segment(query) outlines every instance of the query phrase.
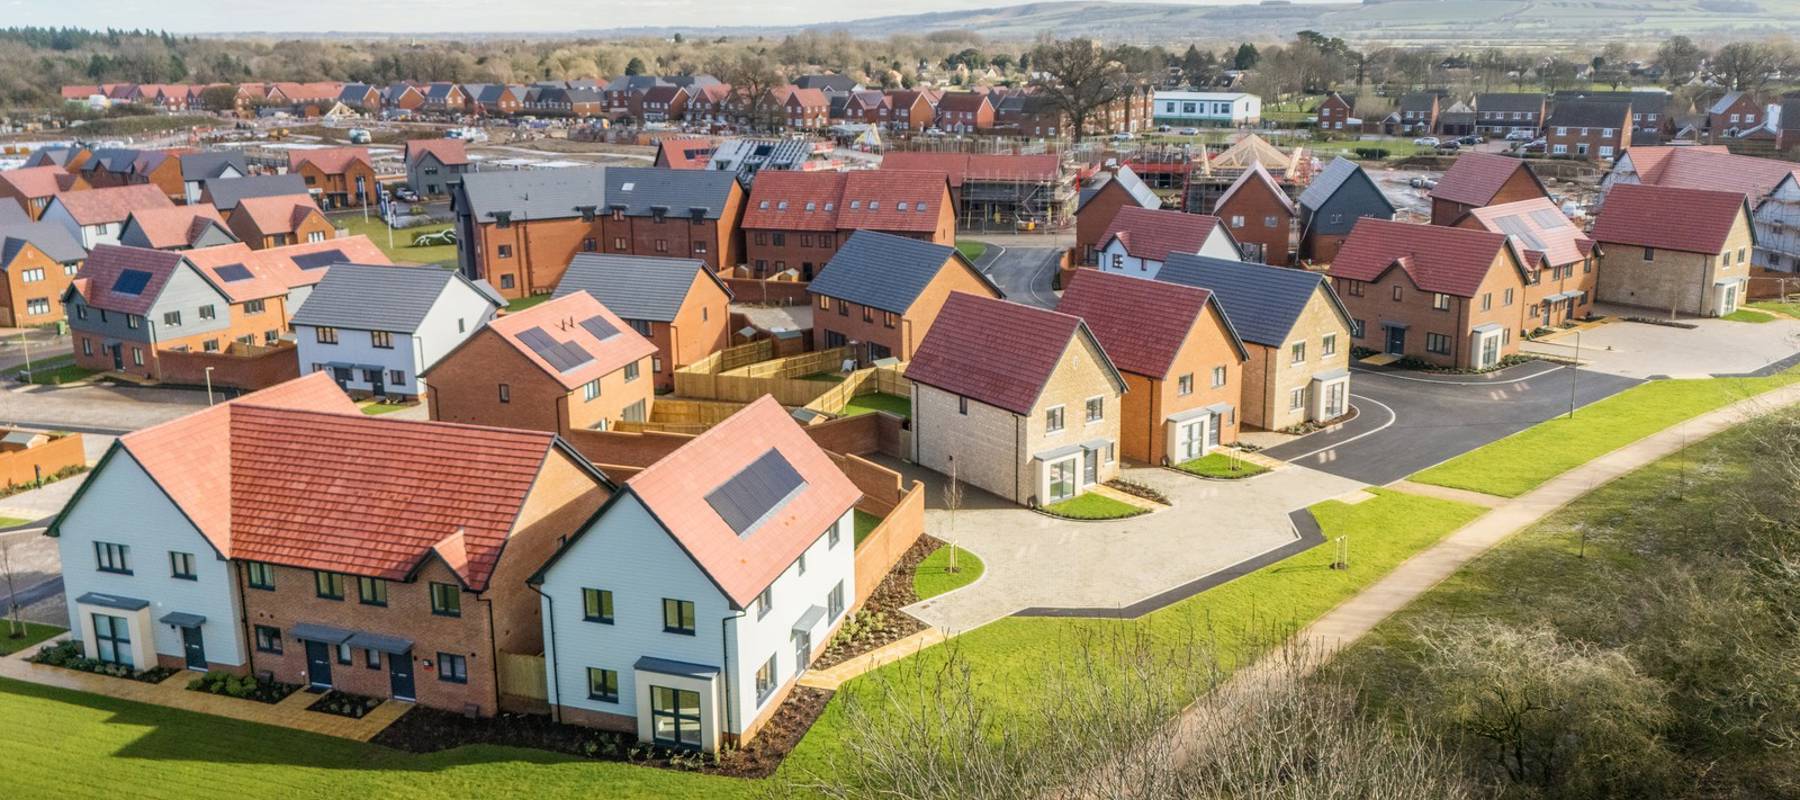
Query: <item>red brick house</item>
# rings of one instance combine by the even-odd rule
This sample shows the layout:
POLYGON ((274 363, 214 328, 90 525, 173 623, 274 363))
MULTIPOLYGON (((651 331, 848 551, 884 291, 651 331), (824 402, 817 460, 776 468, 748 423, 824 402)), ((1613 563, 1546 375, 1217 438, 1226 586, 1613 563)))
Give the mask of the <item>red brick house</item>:
POLYGON ((1355 109, 1356 96, 1332 92, 1316 108, 1316 125, 1318 130, 1334 132, 1359 132, 1361 123, 1356 122, 1355 109))
POLYGON ((1494 153, 1469 152, 1458 157, 1430 193, 1432 202, 1431 225, 1454 225, 1471 209, 1535 198, 1548 198, 1550 193, 1524 160, 1494 153))
POLYGON ((722 125, 732 123, 737 119, 736 97, 730 84, 710 84, 703 86, 695 87, 688 101, 687 120, 722 125))
POLYGON ((1570 158, 1599 161, 1614 159, 1632 145, 1632 105, 1627 102, 1596 100, 1564 100, 1557 102, 1546 124, 1546 153, 1552 157, 1570 158))
POLYGON ((366 147, 338 147, 322 149, 290 151, 288 171, 302 176, 311 194, 326 208, 358 207, 374 203, 378 186, 373 165, 366 147))
POLYGON ((302 195, 244 198, 225 220, 235 236, 253 249, 258 250, 302 243, 316 243, 334 238, 337 230, 325 217, 311 197, 302 195))
POLYGON ((830 101, 820 89, 804 89, 788 86, 770 89, 770 100, 777 123, 776 127, 792 131, 824 129, 829 123, 830 101))
POLYGON ((808 288, 814 304, 812 320, 816 348, 851 347, 862 365, 887 357, 909 362, 951 293, 960 292, 1000 299, 1004 293, 950 244, 933 243, 871 231, 855 231, 808 288))
POLYGON ((1115 172, 1101 172, 1096 175, 1081 189, 1076 210, 1076 238, 1074 251, 1081 263, 1092 264, 1103 242, 1102 236, 1110 226, 1119 209, 1128 205, 1146 209, 1161 209, 1161 199, 1127 166, 1120 165, 1115 172))
POLYGON ((658 348, 650 367, 658 390, 674 389, 673 371, 728 347, 731 333, 731 292, 716 271, 697 259, 585 254, 574 257, 555 290, 557 298, 580 290, 590 294, 658 348))
POLYGON ((663 122, 683 120, 687 108, 689 97, 688 88, 679 86, 664 85, 651 87, 642 94, 640 119, 646 122, 663 122))
POLYGON ((939 100, 939 93, 932 90, 905 90, 889 92, 888 113, 880 120, 892 130, 900 132, 920 132, 932 127, 936 120, 936 107, 939 100))
POLYGON ((878 90, 859 90, 851 93, 844 103, 843 110, 843 118, 845 122, 879 125, 887 122, 891 114, 893 96, 878 90))
POLYGON ((800 280, 810 281, 855 230, 873 230, 943 244, 954 244, 955 212, 946 174, 933 171, 878 170, 845 172, 763 171, 756 176, 744 214, 745 264, 755 278, 766 278, 790 269, 797 272, 800 280))
POLYGON ((987 93, 981 92, 951 92, 943 95, 938 104, 936 127, 948 133, 965 133, 988 132, 994 127, 994 107, 987 93))
POLYGON ((1751 92, 1731 91, 1723 95, 1708 108, 1706 120, 1706 131, 1713 137, 1726 137, 1764 125, 1768 122, 1764 105, 1751 92))
POLYGON ((45 165, 0 171, 0 199, 12 197, 32 220, 39 219, 56 193, 87 188, 80 176, 69 172, 58 166, 45 165))
POLYGON ((1358 220, 1327 272, 1353 321, 1351 335, 1357 346, 1442 367, 1484 369, 1499 365, 1503 358, 1517 352, 1524 311, 1526 283, 1531 273, 1526 255, 1510 236, 1486 231, 1365 218, 1358 220))
POLYGON ((1471 209, 1456 225, 1460 227, 1484 230, 1497 234, 1517 236, 1526 258, 1527 276, 1524 292, 1525 307, 1522 331, 1563 324, 1589 316, 1598 288, 1597 256, 1593 240, 1565 215, 1550 198, 1542 196, 1471 209))
POLYGON ((1293 237, 1293 223, 1299 213, 1293 200, 1260 162, 1254 162, 1215 202, 1215 214, 1225 225, 1231 236, 1239 246, 1245 260, 1280 266, 1292 265, 1293 237))

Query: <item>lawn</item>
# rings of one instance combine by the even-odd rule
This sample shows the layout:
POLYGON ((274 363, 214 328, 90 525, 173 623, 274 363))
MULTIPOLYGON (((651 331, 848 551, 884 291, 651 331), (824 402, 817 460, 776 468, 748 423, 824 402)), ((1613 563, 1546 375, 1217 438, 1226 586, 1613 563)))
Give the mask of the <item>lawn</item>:
POLYGON ((1790 317, 1800 318, 1800 302, 1758 301, 1745 304, 1749 307, 1786 315, 1790 317))
POLYGON ((974 240, 957 240, 955 247, 969 261, 974 262, 981 258, 987 251, 989 246, 985 243, 974 240))
POLYGON ((364 234, 394 262, 433 264, 454 267, 457 257, 455 245, 445 245, 416 247, 411 244, 416 235, 450 229, 450 225, 433 225, 393 230, 391 247, 388 227, 383 220, 372 211, 366 222, 360 213, 339 215, 332 218, 332 223, 348 230, 351 235, 364 234))
POLYGON ((0 516, 0 529, 14 527, 26 524, 33 521, 28 519, 0 516))
MULTIPOLYGON (((99 373, 95 370, 79 367, 74 364, 73 354, 44 359, 34 360, 31 365, 31 384, 58 385, 71 383, 99 373)), ((24 368, 22 364, 18 369, 19 374, 24 374, 24 368)))
POLYGON ((915 571, 914 586, 918 599, 923 600, 940 595, 972 583, 980 577, 984 570, 984 563, 972 553, 965 549, 958 548, 956 554, 957 572, 948 572, 950 545, 943 545, 936 549, 919 564, 915 571))
POLYGON ((1769 377, 1690 380, 1663 380, 1648 382, 1576 410, 1573 418, 1560 416, 1410 476, 1413 481, 1510 497, 1519 496, 1569 469, 1683 421, 1749 397, 1800 380, 1800 370, 1791 370, 1769 377))
POLYGON ((517 312, 525 310, 547 301, 551 299, 552 295, 548 293, 536 294, 521 298, 509 301, 506 310, 509 312, 517 312))
MULTIPOLYGON (((0 726, 0 751, 9 755, 8 785, 20 796, 94 796, 132 785, 144 796, 229 799, 335 795, 579 798, 754 797, 783 793, 782 778, 830 773, 841 758, 846 719, 835 701, 778 772, 775 783, 718 778, 622 764, 584 761, 527 749, 481 746, 422 756, 336 739, 0 679, 0 718, 18 723, 0 726)), ((1007 617, 952 640, 957 653, 982 676, 976 691, 996 702, 996 713, 1021 725, 1030 723, 1032 693, 1050 690, 1032 679, 1055 660, 1069 657, 1085 635, 1124 628, 1141 628, 1158 637, 1177 637, 1198 629, 1210 631, 1224 656, 1238 662, 1253 655, 1246 632, 1276 626, 1286 632, 1318 616, 1383 576, 1397 564, 1483 512, 1476 506, 1376 489, 1377 498, 1352 506, 1332 501, 1313 507, 1328 538, 1347 537, 1352 563, 1348 570, 1329 570, 1335 548, 1323 545, 1133 621, 1007 617)), ((924 671, 902 668, 914 662, 927 668, 944 663, 950 648, 939 646, 850 682, 839 693, 859 691, 879 680, 903 681, 924 671)))
POLYGON ((863 540, 882 522, 882 517, 874 514, 857 509, 854 513, 854 545, 859 547, 863 540))
POLYGON ((371 416, 378 416, 396 412, 406 409, 408 405, 401 403, 384 403, 376 401, 370 401, 359 404, 362 413, 371 416))
POLYGON ((1251 477, 1270 471, 1266 467, 1237 458, 1223 452, 1214 452, 1196 459, 1178 464, 1176 468, 1194 475, 1211 478, 1234 479, 1251 477))
POLYGON ((843 373, 833 372, 819 372, 803 376, 799 380, 827 383, 841 383, 847 378, 843 373))
POLYGON ((1775 317, 1769 314, 1747 309, 1740 309, 1726 315, 1722 315, 1721 319, 1738 322, 1751 323, 1765 323, 1774 321, 1775 317))
POLYGON ((1355 149, 1360 148, 1377 148, 1387 150, 1391 159, 1400 159, 1421 154, 1430 154, 1436 152, 1433 148, 1414 144, 1411 138, 1316 141, 1306 142, 1306 147, 1322 159, 1328 159, 1332 156, 1341 155, 1351 158, 1356 158, 1355 149))
MULTIPOLYGON (((0 622, 0 657, 12 654, 64 632, 66 628, 29 622, 25 622, 25 635, 19 638, 12 638, 10 621, 0 622)), ((0 527, 20 523, 0 521, 0 527)))
POLYGON ((1066 500, 1044 506, 1044 511, 1056 516, 1085 520, 1102 520, 1119 519, 1147 513, 1145 509, 1096 493, 1087 492, 1066 500))
POLYGON ((904 418, 910 417, 910 398, 878 392, 854 396, 840 411, 840 416, 854 416, 882 411, 888 412, 904 418))

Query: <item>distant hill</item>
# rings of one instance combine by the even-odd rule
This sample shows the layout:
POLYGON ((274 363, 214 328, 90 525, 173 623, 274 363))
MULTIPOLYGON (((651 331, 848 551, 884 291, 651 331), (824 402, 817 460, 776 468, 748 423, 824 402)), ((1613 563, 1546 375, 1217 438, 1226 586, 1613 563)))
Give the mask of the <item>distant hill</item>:
POLYGON ((861 19, 801 26, 701 29, 689 28, 638 28, 583 32, 604 35, 666 34, 678 30, 691 35, 780 35, 806 29, 846 31, 856 36, 878 38, 898 32, 925 33, 937 30, 970 30, 998 40, 1026 40, 1047 32, 1057 35, 1084 34, 1115 42, 1166 43, 1195 40, 1285 39, 1300 30, 1311 29, 1352 40, 1416 44, 1452 43, 1457 45, 1582 43, 1605 39, 1649 42, 1671 35, 1721 37, 1800 33, 1800 0, 1364 0, 1360 3, 1305 4, 1274 2, 1226 6, 1072 0, 1012 6, 861 19))

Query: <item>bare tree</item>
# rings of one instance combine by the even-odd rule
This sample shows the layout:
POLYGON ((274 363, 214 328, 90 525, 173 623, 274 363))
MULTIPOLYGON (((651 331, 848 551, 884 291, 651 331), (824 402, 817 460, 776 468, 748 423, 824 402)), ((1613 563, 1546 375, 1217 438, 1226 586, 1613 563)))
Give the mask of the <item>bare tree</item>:
POLYGON ((1767 83, 1769 75, 1776 67, 1777 53, 1770 45, 1756 42, 1733 42, 1721 48, 1712 61, 1713 70, 1729 88, 1750 91, 1760 88, 1767 83))
POLYGON ((958 476, 956 462, 952 458, 949 479, 943 488, 943 500, 947 515, 947 542, 949 549, 948 562, 944 571, 954 574, 960 570, 957 564, 957 542, 955 532, 955 513, 963 504, 963 487, 958 476))
POLYGON ((1040 87, 1040 94, 1057 110, 1066 116, 1074 139, 1078 141, 1084 136, 1088 119, 1103 108, 1125 97, 1136 88, 1134 78, 1116 58, 1093 39, 1075 38, 1059 41, 1044 39, 1031 52, 1032 68, 1048 76, 1040 87))
POLYGON ((20 638, 27 634, 21 615, 21 607, 17 600, 17 591, 15 586, 14 571, 10 555, 12 545, 11 541, 0 541, 0 577, 3 577, 7 594, 8 607, 7 612, 9 638, 20 638))
POLYGON ((773 120, 773 96, 771 90, 786 84, 786 77, 778 67, 765 55, 747 50, 741 50, 716 58, 708 64, 707 70, 720 80, 732 87, 732 100, 740 117, 753 125, 769 125, 773 120))

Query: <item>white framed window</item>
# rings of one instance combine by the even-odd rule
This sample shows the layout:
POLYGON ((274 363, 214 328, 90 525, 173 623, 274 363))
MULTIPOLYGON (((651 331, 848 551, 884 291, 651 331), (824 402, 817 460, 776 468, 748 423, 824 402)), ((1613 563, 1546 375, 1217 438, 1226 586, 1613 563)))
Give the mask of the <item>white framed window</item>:
POLYGON ((1065 408, 1061 405, 1056 405, 1045 410, 1045 428, 1047 433, 1061 432, 1065 426, 1065 408))

